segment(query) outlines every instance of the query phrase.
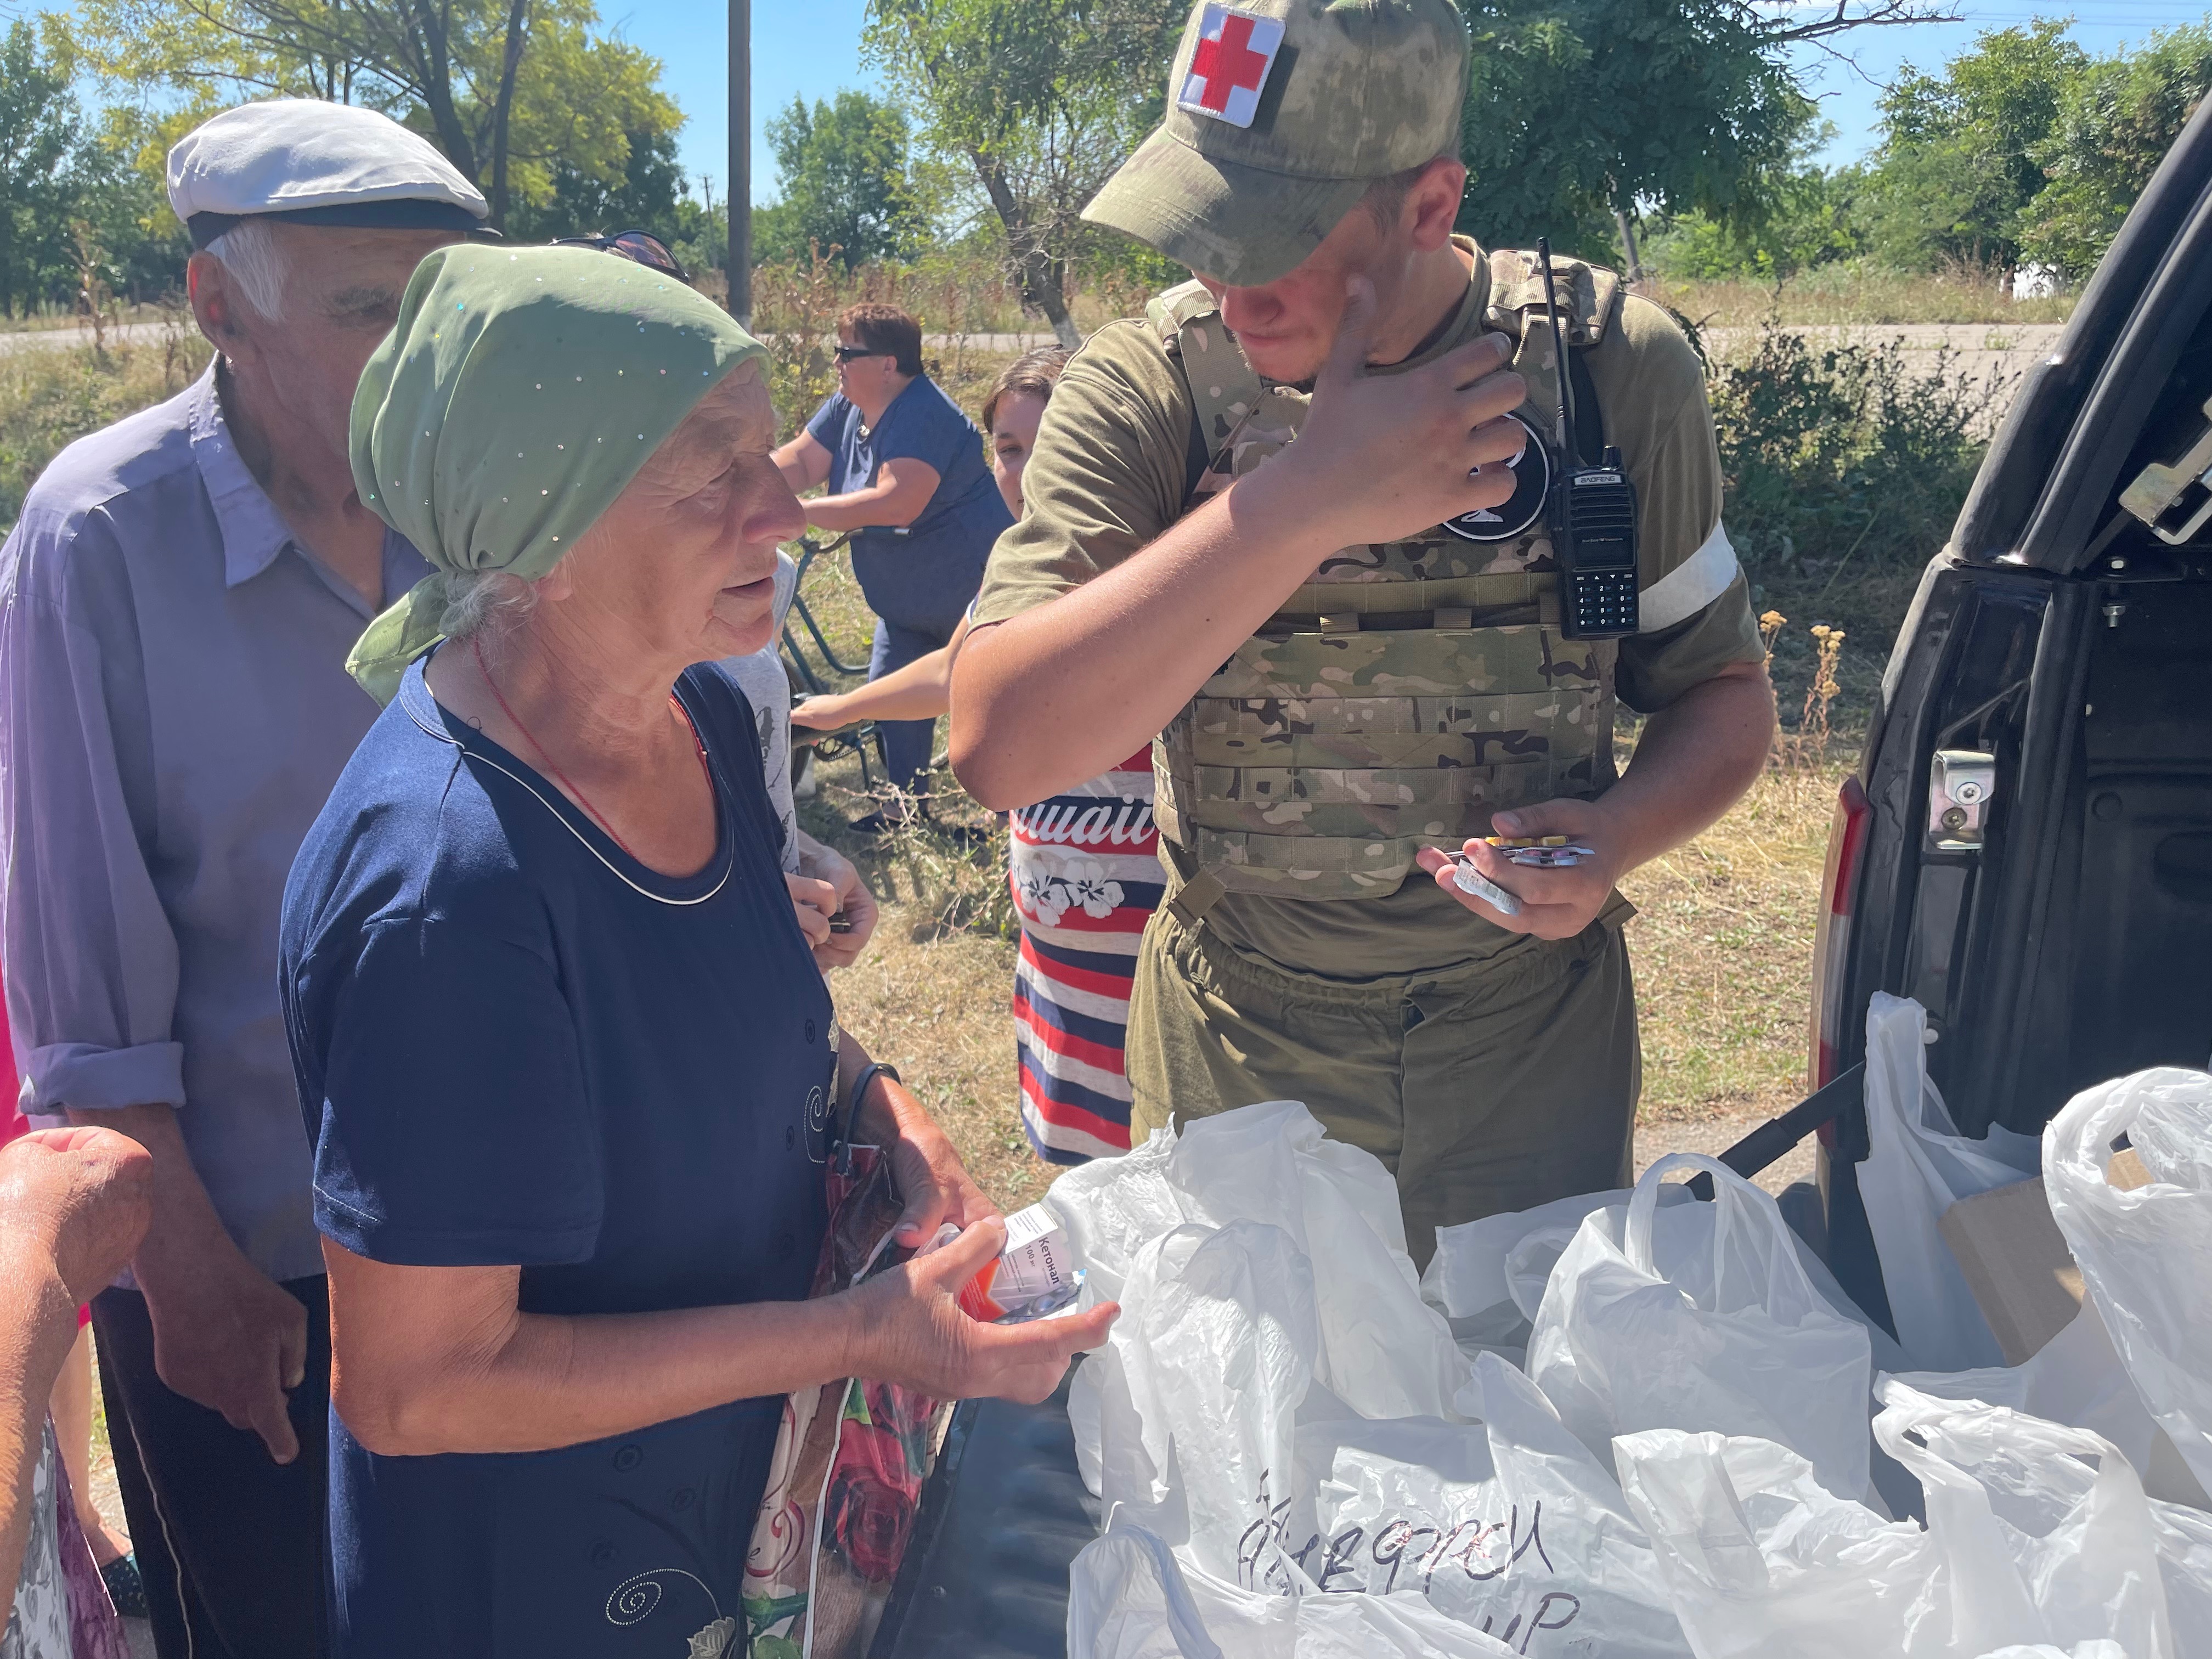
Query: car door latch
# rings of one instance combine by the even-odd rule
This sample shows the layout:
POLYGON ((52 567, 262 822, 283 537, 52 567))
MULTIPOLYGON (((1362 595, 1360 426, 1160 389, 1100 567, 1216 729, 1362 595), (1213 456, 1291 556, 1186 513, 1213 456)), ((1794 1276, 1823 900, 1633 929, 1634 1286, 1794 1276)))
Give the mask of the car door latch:
POLYGON ((1929 831, 1937 850, 1950 852, 1978 851, 1984 844, 1987 815, 1996 792, 1996 757, 1987 752, 1942 749, 1935 752, 1930 775, 1929 831))
MULTIPOLYGON (((2166 544, 2179 545, 2191 542, 2212 518, 2212 425, 2209 425, 2181 457, 2170 464, 2149 464, 2121 493, 2120 506, 2148 526, 2166 544)), ((2203 413, 2212 421, 2212 400, 2208 400, 2203 413)))

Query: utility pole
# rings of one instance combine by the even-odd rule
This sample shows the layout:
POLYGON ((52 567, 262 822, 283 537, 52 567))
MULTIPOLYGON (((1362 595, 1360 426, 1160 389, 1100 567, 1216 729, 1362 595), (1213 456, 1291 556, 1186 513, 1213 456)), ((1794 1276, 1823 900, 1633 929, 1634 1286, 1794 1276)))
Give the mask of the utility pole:
POLYGON ((751 317, 750 260, 750 0, 729 0, 729 170, 726 191, 728 222, 727 273, 729 312, 742 324, 749 324, 751 317))

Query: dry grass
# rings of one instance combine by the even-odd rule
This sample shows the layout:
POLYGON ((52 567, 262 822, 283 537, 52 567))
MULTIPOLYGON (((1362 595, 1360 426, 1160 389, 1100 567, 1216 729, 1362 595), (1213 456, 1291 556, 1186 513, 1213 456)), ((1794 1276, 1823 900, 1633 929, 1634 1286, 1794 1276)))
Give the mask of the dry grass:
POLYGON ((53 456, 75 439, 176 393, 203 370, 211 350, 181 308, 161 312, 161 331, 154 340, 117 338, 108 343, 58 346, 0 353, 0 532, 12 526, 27 491, 53 456))
POLYGON ((998 1202, 1011 1207, 1035 1200, 1056 1172, 1031 1155, 1018 1121, 1011 1000, 1015 946, 1001 939, 939 929, 924 908, 891 902, 868 952, 859 963, 832 976, 840 1020, 878 1055, 894 1062, 955 1141, 977 1180, 998 1202))
POLYGON ((2076 295, 2066 293, 2046 299, 2015 301, 1987 272, 1971 270, 1929 274, 1907 273, 1845 264, 1816 268, 1778 283, 1653 279, 1639 290, 1705 327, 1751 327, 1772 319, 1788 325, 1814 326, 1930 323, 2011 325, 2062 323, 2069 318, 2076 295))
POLYGON ((1770 770, 1722 821, 1689 845, 1632 873, 1622 885, 1640 912, 1629 933, 1636 969, 1645 1067, 1641 1121, 1655 1127, 1718 1116, 1765 1116, 1786 1109, 1803 1097, 1812 945, 1829 819, 1844 767, 1826 764, 1797 771, 1770 770))

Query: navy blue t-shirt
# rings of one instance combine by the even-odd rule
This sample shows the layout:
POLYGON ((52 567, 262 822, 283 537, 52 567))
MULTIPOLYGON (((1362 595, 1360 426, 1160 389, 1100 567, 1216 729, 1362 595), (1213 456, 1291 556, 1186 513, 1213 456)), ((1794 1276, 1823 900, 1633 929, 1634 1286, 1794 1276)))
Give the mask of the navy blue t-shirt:
MULTIPOLYGON (((676 688, 708 750, 719 805, 716 853, 696 877, 672 880, 634 861, 533 769, 434 703, 417 665, 352 757, 299 853, 284 895, 281 993, 314 1160, 314 1217, 323 1234, 364 1257, 408 1265, 520 1265, 523 1310, 581 1316, 805 1297, 824 1231, 824 1131, 833 1066, 830 1001, 787 898, 749 705, 718 667, 693 667, 676 688)), ((495 1659, 675 1654, 722 1618, 742 1632, 743 1566, 781 1419, 781 1397, 740 1402, 574 1448, 532 1454, 382 1457, 365 1451, 332 1413, 330 1488, 335 1648, 341 1659, 450 1652, 495 1659)))
POLYGON ((882 530, 856 532, 851 544, 854 568, 872 611, 891 623, 951 633, 975 595, 991 547, 1012 521, 985 461, 981 434, 955 403, 928 377, 914 379, 890 404, 876 428, 864 430, 860 412, 840 393, 829 398, 808 422, 807 432, 833 457, 827 489, 836 495, 872 486, 884 461, 913 458, 938 471, 940 481, 926 509, 901 538, 882 530))

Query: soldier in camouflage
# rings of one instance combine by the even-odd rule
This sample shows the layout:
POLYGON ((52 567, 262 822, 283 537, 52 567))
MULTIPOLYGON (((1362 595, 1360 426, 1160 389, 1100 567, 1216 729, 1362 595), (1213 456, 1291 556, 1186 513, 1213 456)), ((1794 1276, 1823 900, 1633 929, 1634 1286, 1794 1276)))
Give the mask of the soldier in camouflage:
POLYGON ((1336 1137, 1373 1151, 1396 1172, 1413 1255, 1425 1262, 1437 1228, 1625 1180, 1641 1061, 1618 878, 1709 825, 1754 778, 1771 735, 1772 697, 1744 581, 1720 524, 1719 469, 1698 362, 1668 317, 1591 264, 1558 261, 1559 323, 1638 493, 1641 632, 1617 641, 1565 638, 1547 512, 1563 378, 1533 257, 1455 236, 1468 41, 1451 0, 1205 0, 1192 15, 1170 75, 1168 117, 1085 211, 1191 267, 1196 278, 1093 337, 1065 372, 1024 477, 1025 515, 996 548, 954 681, 953 761, 965 787, 989 805, 1017 806, 1097 772, 1152 733, 1168 900, 1144 939, 1127 1040, 1136 1130, 1273 1097, 1303 1098, 1336 1137), (1481 836, 1567 835, 1596 855, 1579 866, 1536 870, 1507 863, 1481 836), (1510 916, 1454 884, 1446 850, 1461 850, 1521 904, 1510 916), (1650 715, 1631 765, 1616 774, 1613 726, 1617 702, 1650 715))

